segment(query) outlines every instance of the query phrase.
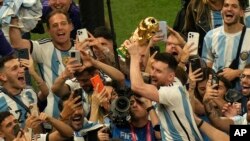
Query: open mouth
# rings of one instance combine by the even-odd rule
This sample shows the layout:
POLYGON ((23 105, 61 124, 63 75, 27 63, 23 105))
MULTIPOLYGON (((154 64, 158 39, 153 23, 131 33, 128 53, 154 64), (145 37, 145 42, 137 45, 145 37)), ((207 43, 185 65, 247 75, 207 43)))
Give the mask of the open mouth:
POLYGON ((227 14, 225 15, 226 19, 232 19, 233 18, 233 14, 227 14))
POLYGON ((242 86, 242 90, 250 90, 250 87, 242 86))
POLYGON ((83 116, 81 115, 74 115, 76 116, 72 117, 72 121, 78 122, 81 121, 83 116))
POLYGON ((67 34, 63 33, 58 33, 57 36, 59 37, 63 37, 67 34))
POLYGON ((177 56, 178 56, 178 53, 177 52, 173 52, 172 55, 177 56))
POLYGON ((24 76, 20 76, 19 75, 18 80, 24 82, 22 81, 26 81, 25 80, 24 76))

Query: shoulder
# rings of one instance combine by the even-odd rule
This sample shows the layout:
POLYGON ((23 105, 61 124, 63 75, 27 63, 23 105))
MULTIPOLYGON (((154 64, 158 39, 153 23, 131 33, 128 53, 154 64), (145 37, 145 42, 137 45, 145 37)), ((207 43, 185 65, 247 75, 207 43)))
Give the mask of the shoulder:
POLYGON ((209 30, 205 36, 205 39, 212 38, 216 36, 216 37, 219 36, 223 35, 224 37, 225 33, 224 35, 224 30, 223 26, 222 26, 209 30))
POLYGON ((78 13, 79 15, 80 11, 79 6, 77 6, 75 2, 72 2, 71 6, 70 7, 69 11, 73 13, 78 13))
POLYGON ((1 99, 5 99, 6 94, 4 92, 0 91, 0 102, 1 100, 1 99))

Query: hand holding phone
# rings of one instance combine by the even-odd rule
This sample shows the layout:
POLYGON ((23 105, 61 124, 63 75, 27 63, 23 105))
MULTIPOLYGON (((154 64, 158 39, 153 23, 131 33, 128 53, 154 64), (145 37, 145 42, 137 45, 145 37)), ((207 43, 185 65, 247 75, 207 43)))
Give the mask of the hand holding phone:
POLYGON ((96 74, 98 75, 96 75, 90 79, 93 87, 94 87, 95 90, 98 84, 98 86, 97 90, 99 94, 103 89, 104 87, 104 85, 101 78, 100 79, 100 75, 96 74))
POLYGON ((199 39, 199 33, 197 32, 189 32, 188 35, 187 43, 192 44, 192 45, 190 49, 190 50, 194 50, 189 54, 192 55, 197 55, 198 53, 199 39))

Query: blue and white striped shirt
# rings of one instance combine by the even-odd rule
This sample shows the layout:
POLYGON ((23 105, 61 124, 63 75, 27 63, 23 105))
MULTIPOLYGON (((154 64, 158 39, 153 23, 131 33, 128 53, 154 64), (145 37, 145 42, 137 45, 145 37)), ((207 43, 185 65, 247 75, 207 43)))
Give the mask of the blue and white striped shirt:
POLYGON ((193 115, 193 111, 189 100, 189 96, 186 90, 181 83, 176 77, 175 80, 171 86, 164 86, 160 87, 159 92, 159 103, 157 106, 157 113, 160 121, 161 127, 161 131, 162 141, 167 141, 171 140, 180 141, 201 141, 203 140, 194 120, 193 115))

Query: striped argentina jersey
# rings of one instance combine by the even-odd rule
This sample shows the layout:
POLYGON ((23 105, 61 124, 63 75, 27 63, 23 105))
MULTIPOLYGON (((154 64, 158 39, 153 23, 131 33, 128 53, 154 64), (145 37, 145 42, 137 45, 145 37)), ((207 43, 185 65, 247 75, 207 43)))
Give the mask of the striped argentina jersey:
MULTIPOLYGON (((227 67, 229 67, 232 62, 236 57, 237 52, 240 38, 242 32, 241 31, 237 33, 233 34, 225 33, 224 30, 224 26, 222 26, 215 29, 209 31, 206 35, 204 39, 202 51, 202 57, 208 64, 208 62, 213 63, 212 67, 216 72, 227 67)), ((250 35, 250 29, 248 28, 247 27, 246 31, 242 45, 241 52, 239 53, 245 53, 249 55, 244 57, 242 60, 240 56, 240 62, 239 69, 243 69, 246 64, 250 62, 250 57, 249 53, 250 47, 249 48, 250 42, 248 38, 250 35)))
MULTIPOLYGON (((44 40, 36 41, 32 41, 32 46, 33 44, 32 51, 32 56, 33 60, 37 62, 40 73, 42 77, 45 81, 51 91, 51 86, 52 86, 55 80, 63 71, 65 69, 64 62, 67 57, 69 57, 69 50, 67 51, 62 51, 58 49, 55 48, 51 40, 52 39, 42 39, 44 40)), ((50 93, 47 98, 47 106, 45 109, 45 113, 56 118, 58 118, 60 113, 59 111, 58 104, 59 98, 50 91, 50 93)))
POLYGON ((188 93, 181 83, 176 77, 172 85, 166 86, 161 86, 159 90, 158 89, 159 97, 159 104, 156 105, 157 109, 156 110, 160 121, 161 127, 161 133, 162 141, 171 141, 169 140, 176 141, 201 141, 203 140, 200 133, 194 120, 192 107, 191 106, 188 93))
MULTIPOLYGON (((14 116, 18 121, 21 125, 23 127, 24 127, 26 119, 27 119, 27 114, 28 112, 22 106, 18 104, 11 98, 6 94, 2 92, 0 92, 0 110, 1 112, 6 111, 8 111, 14 115, 14 116)), ((23 89, 20 94, 15 96, 15 97, 21 101, 28 107, 29 107, 31 103, 32 105, 33 103, 37 104, 37 96, 35 92, 31 89, 23 89)))

